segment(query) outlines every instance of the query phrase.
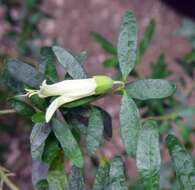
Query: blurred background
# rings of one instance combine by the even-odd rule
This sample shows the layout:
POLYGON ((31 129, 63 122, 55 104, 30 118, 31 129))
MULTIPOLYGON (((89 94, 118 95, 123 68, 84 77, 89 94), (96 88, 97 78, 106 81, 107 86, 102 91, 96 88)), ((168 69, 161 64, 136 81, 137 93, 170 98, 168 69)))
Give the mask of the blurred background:
MULTIPOLYGON (((115 68, 111 66, 109 67, 102 63, 111 56, 103 50, 90 33, 96 31, 116 46, 117 38, 121 17, 126 10, 132 10, 137 19, 139 40, 142 39, 145 30, 152 18, 155 22, 155 30, 149 47, 145 53, 140 64, 136 65, 136 70, 139 74, 139 78, 145 78, 149 77, 158 78, 167 78, 176 81, 178 88, 178 92, 174 98, 167 100, 167 104, 158 103, 143 105, 137 102, 143 110, 143 115, 147 115, 147 111, 143 108, 147 107, 150 113, 159 115, 168 113, 176 105, 182 105, 181 108, 195 107, 194 73, 195 59, 195 24, 193 21, 195 18, 195 7, 192 0, 190 1, 163 0, 91 0, 27 0, 0 0, 0 73, 3 69, 6 58, 17 58, 26 62, 34 63, 39 55, 39 47, 44 46, 49 46, 57 43, 69 51, 77 53, 84 51, 88 52, 85 67, 90 75, 106 74, 111 76, 115 72, 115 68)), ((32 189, 31 178, 31 160, 29 146, 29 137, 32 123, 17 114, 0 115, 0 164, 8 169, 16 175, 11 180, 21 189, 32 189)), ((195 127, 192 121, 194 113, 186 110, 178 122, 160 122, 162 133, 171 125, 176 133, 191 152, 195 156, 195 127)), ((117 97, 112 99, 106 98, 97 102, 97 104, 104 107, 113 117, 113 138, 112 142, 108 142, 103 150, 110 159, 114 155, 123 151, 122 143, 119 138, 118 125, 119 100, 117 97)), ((162 170, 162 185, 161 189, 171 189, 172 183, 174 183, 174 176, 169 169, 167 151, 162 148, 163 164, 166 169, 162 170)), ((137 179, 134 160, 126 159, 127 174, 132 180, 132 189, 140 188, 133 185, 137 179)), ((12 92, 6 88, 1 81, 0 98, 0 110, 10 108, 6 103, 6 99, 12 92)), ((91 175, 86 173, 85 181, 90 184, 92 179, 91 175)), ((86 166, 86 170, 90 167, 90 163, 86 166)))

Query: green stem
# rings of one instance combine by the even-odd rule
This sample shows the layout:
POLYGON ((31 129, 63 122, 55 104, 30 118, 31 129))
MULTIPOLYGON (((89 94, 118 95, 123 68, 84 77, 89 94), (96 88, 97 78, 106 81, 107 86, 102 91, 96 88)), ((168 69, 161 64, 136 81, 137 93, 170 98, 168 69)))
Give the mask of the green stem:
POLYGON ((17 112, 13 109, 8 109, 6 110, 0 110, 0 115, 8 114, 12 114, 17 112))
POLYGON ((151 120, 161 121, 174 120, 178 117, 179 117, 178 113, 173 113, 169 114, 160 116, 153 116, 147 117, 142 119, 142 121, 151 120))

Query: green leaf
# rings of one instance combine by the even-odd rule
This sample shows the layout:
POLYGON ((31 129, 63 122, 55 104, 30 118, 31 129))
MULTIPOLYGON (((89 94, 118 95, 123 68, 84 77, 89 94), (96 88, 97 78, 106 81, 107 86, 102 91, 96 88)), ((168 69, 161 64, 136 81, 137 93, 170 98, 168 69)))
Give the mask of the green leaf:
POLYGON ((186 54, 183 59, 185 60, 183 61, 186 61, 188 63, 194 62, 195 60, 195 50, 192 50, 192 51, 186 54))
POLYGON ((100 45, 102 49, 106 51, 108 53, 113 54, 111 55, 116 55, 116 49, 112 44, 111 42, 110 42, 106 39, 100 34, 96 32, 91 32, 90 34, 93 39, 100 45))
POLYGON ((41 123, 45 121, 45 114, 42 112, 35 112, 37 113, 33 114, 31 118, 32 122, 37 123, 41 123))
POLYGON ((116 57, 111 57, 113 58, 106 59, 103 63, 104 67, 109 68, 110 68, 114 67, 118 65, 118 61, 116 57))
POLYGON ((4 77, 7 84, 11 87, 16 84, 15 89, 20 88, 21 91, 21 87, 22 84, 29 86, 33 88, 38 88, 43 80, 44 78, 44 76, 40 73, 33 67, 28 64, 22 62, 17 60, 8 60, 7 63, 4 77), (17 81, 18 83, 15 82, 17 81))
POLYGON ((47 163, 48 165, 52 165, 51 164, 56 157, 57 155, 57 153, 59 149, 58 142, 56 138, 53 134, 54 133, 50 134, 48 138, 47 138, 45 142, 44 151, 42 157, 43 162, 47 163))
POLYGON ((16 112, 23 116, 30 117, 34 114, 35 114, 35 111, 33 107, 26 103, 25 102, 13 97, 14 98, 9 99, 9 103, 12 108, 16 110, 16 112))
POLYGON ((180 185, 180 189, 193 190, 195 189, 195 167, 194 162, 191 156, 187 151, 185 148, 174 135, 168 135, 166 139, 166 145, 169 151, 173 165, 174 169, 175 169, 177 178, 180 185))
POLYGON ((71 171, 69 179, 69 189, 72 190, 85 190, 84 185, 82 173, 81 169, 74 166, 73 166, 71 170, 71 171))
POLYGON ((137 158, 136 163, 139 175, 142 183, 144 187, 144 189, 151 190, 155 190, 159 189, 160 170, 161 164, 161 160, 159 142, 159 130, 155 121, 150 120, 145 122, 143 128, 140 129, 139 133, 137 149, 137 153, 136 158, 137 158))
POLYGON ((91 96, 80 99, 69 103, 63 105, 63 107, 68 108, 73 108, 77 107, 91 103, 91 102, 96 100, 100 98, 102 96, 98 95, 93 95, 95 96, 91 96))
POLYGON ((140 120, 139 111, 135 103, 131 98, 126 95, 125 94, 122 98, 122 100, 120 112, 120 131, 122 140, 124 145, 125 151, 126 151, 128 155, 135 156, 136 152, 137 143, 139 128, 140 130, 140 120))
POLYGON ((143 100, 152 99, 156 99, 165 98, 172 95, 176 90, 176 85, 169 81, 160 79, 143 79, 145 80, 140 80, 130 83, 126 85, 126 89, 129 96, 133 98, 143 100))
POLYGON ((73 136, 71 132, 67 123, 62 123, 56 119, 53 119, 52 122, 52 127, 53 131, 61 146, 63 150, 66 157, 71 160, 74 165, 80 168, 83 167, 83 159, 79 146, 77 142, 73 136))
POLYGON ((126 11, 122 19, 120 30, 118 38, 117 48, 117 52, 119 63, 120 69, 122 73, 124 79, 126 79, 130 72, 133 68, 136 60, 136 56, 137 40, 137 32, 136 19, 132 12, 128 11, 126 11))
POLYGON ((137 63, 140 63, 145 52, 149 46, 150 44, 155 31, 155 21, 152 19, 149 23, 145 29, 143 36, 139 44, 138 48, 137 63))
POLYGON ((39 190, 48 190, 49 188, 49 187, 48 183, 46 179, 41 179, 43 180, 39 180, 36 185, 36 189, 39 190))
POLYGON ((87 57, 87 53, 84 51, 75 56, 76 60, 82 65, 83 65, 87 57))
POLYGON ((51 82, 53 82, 53 83, 58 81, 57 70, 56 72, 55 60, 56 62, 55 56, 52 50, 52 48, 48 47, 43 47, 40 52, 42 61, 45 66, 45 72, 44 70, 45 78, 51 82))
POLYGON ((100 163, 100 165, 96 174, 94 184, 92 189, 95 190, 107 190, 109 186, 109 176, 110 164, 107 162, 104 162, 100 163))
POLYGON ((124 173, 123 161, 122 161, 121 157, 118 156, 114 158, 111 163, 110 172, 110 184, 109 188, 113 190, 128 190, 128 188, 124 173))
POLYGON ((46 109, 48 105, 46 99, 42 98, 41 99, 38 95, 34 95, 30 97, 30 100, 33 105, 39 109, 43 111, 45 111, 45 109, 46 109))
POLYGON ((36 159, 41 160, 43 151, 45 145, 45 141, 49 135, 51 131, 51 129, 49 125, 44 123, 39 123, 34 125, 32 130, 31 133, 30 137, 31 151, 31 155, 33 159, 36 159))
POLYGON ((100 111, 94 107, 93 107, 90 112, 89 122, 88 124, 86 140, 87 145, 87 149, 91 155, 93 155, 95 154, 97 149, 100 145, 103 133, 103 128, 104 128, 102 116, 100 111))
POLYGON ((64 156, 63 152, 59 151, 56 158, 55 158, 51 164, 48 172, 48 176, 49 190, 63 190, 68 189, 67 177, 65 172, 64 165, 64 156))
POLYGON ((76 58, 64 49, 58 46, 53 46, 52 49, 60 64, 66 69, 70 76, 74 78, 74 79, 78 79, 87 78, 87 75, 82 65, 78 62, 76 58))
POLYGON ((158 58, 156 62, 152 64, 151 65, 151 71, 150 78, 155 79, 161 78, 165 78, 170 75, 170 71, 167 70, 167 64, 165 62, 165 57, 162 53, 158 58))

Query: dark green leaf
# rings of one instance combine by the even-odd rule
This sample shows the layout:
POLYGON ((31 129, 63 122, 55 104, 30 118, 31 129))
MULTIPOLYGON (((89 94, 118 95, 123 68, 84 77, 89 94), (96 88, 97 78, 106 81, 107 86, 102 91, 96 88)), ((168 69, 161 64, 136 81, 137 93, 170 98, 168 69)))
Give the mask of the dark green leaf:
POLYGON ((74 165, 80 168, 83 167, 83 159, 79 146, 77 142, 73 136, 71 132, 67 123, 62 123, 56 119, 53 119, 52 122, 52 128, 56 137, 58 140, 63 150, 66 157, 71 160, 74 165))
POLYGON ((183 61, 186 61, 188 63, 195 62, 195 50, 192 50, 192 51, 186 54, 183 59, 185 60, 183 61))
POLYGON ((31 118, 32 122, 37 123, 41 123, 45 121, 45 114, 42 112, 35 112, 37 113, 33 114, 31 118))
POLYGON ((85 190, 84 185, 82 173, 81 169, 74 166, 73 166, 70 174, 69 181, 69 189, 72 190, 85 190))
POLYGON ((46 100, 44 98, 40 98, 38 95, 34 95, 30 97, 30 100, 33 105, 39 109, 43 111, 45 111, 45 109, 46 109, 48 105, 46 100))
POLYGON ((41 179, 43 180, 39 180, 36 185, 36 189, 39 190, 48 190, 49 188, 49 187, 48 183, 46 179, 41 179))
POLYGON ((57 156, 57 152, 59 149, 58 142, 54 135, 53 136, 53 132, 52 135, 51 135, 47 138, 45 142, 44 151, 42 156, 42 160, 49 165, 51 164, 56 157, 57 156))
POLYGON ((95 177, 94 185, 93 186, 93 190, 107 190, 109 186, 109 176, 110 164, 107 162, 102 162, 99 167, 95 177))
POLYGON ((91 102, 96 100, 100 98, 102 96, 96 95, 92 96, 91 96, 80 99, 69 103, 63 105, 63 107, 68 108, 73 108, 88 104, 91 102))
POLYGON ((35 111, 33 107, 23 101, 20 100, 16 98, 12 98, 8 100, 10 101, 9 102, 12 108, 16 110, 16 112, 20 114, 21 115, 25 116, 30 117, 34 114, 35 114, 35 111))
POLYGON ((170 75, 170 71, 167 70, 167 64, 165 62, 165 57, 162 53, 158 58, 156 62, 152 64, 151 65, 151 71, 150 78, 154 79, 165 78, 170 75))
POLYGON ((152 19, 149 23, 145 29, 143 36, 139 44, 138 48, 137 63, 140 63, 145 52, 149 46, 151 42, 153 35, 155 31, 155 21, 152 19))
POLYGON ((159 130, 158 130, 156 122, 155 122, 151 120, 145 122, 143 128, 140 129, 139 133, 137 149, 137 153, 136 158, 137 158, 136 163, 139 175, 142 183, 144 187, 144 189, 151 190, 155 190, 159 189, 160 170, 161 162, 160 152, 159 141, 159 130))
POLYGON ((132 12, 128 11, 126 11, 122 19, 119 35, 118 39, 117 48, 117 52, 119 63, 120 69, 122 73, 124 79, 126 79, 128 75, 133 68, 135 63, 136 57, 137 39, 137 32, 136 19, 132 12))
POLYGON ((114 158, 111 163, 110 172, 110 184, 109 188, 112 190, 128 190, 128 188, 124 173, 124 169, 123 162, 121 158, 121 157, 118 156, 114 158))
POLYGON ((51 164, 48 173, 48 177, 49 189, 52 190, 64 190, 68 188, 67 186, 68 186, 67 182, 67 178, 64 167, 64 156, 63 152, 59 151, 56 157, 51 164))
POLYGON ((44 123, 37 123, 39 124, 35 124, 31 132, 30 138, 31 150, 31 155, 33 159, 37 159, 41 160, 44 147, 45 143, 45 141, 50 133, 51 131, 51 129, 49 125, 44 123))
POLYGON ((126 89, 129 96, 133 98, 143 100, 152 99, 156 99, 165 98, 172 95, 176 90, 176 85, 171 82, 166 80, 156 79, 143 79, 145 80, 140 80, 130 83, 126 85, 126 89))
POLYGON ((106 59, 103 63, 104 67, 109 68, 116 67, 114 66, 118 65, 118 61, 116 57, 111 57, 113 58, 106 59))
POLYGON ((45 78, 51 82, 56 82, 58 81, 57 70, 56 72, 55 60, 56 62, 55 56, 51 48, 49 47, 43 47, 42 49, 41 47, 41 52, 40 52, 43 64, 45 65, 45 69, 44 74, 45 74, 45 78))
POLYGON ((194 162, 191 156, 187 151, 185 148, 174 135, 168 135, 166 139, 166 145, 169 151, 169 153, 171 157, 174 169, 175 169, 177 178, 180 185, 180 188, 183 190, 183 189, 190 190, 194 190, 195 188, 195 167, 194 162))
POLYGON ((78 62, 76 58, 64 49, 60 47, 56 46, 53 46, 52 49, 59 62, 67 71, 70 75, 72 77, 75 79, 78 79, 87 78, 87 75, 82 65, 78 62))
POLYGON ((8 60, 7 63, 7 65, 5 73, 5 79, 8 83, 12 84, 12 81, 16 81, 18 82, 34 88, 38 88, 43 80, 44 78, 44 76, 40 73, 33 67, 28 64, 22 62, 17 60, 8 60))
POLYGON ((92 37, 102 48, 104 50, 108 53, 115 55, 116 55, 116 49, 112 44, 111 42, 110 42, 101 35, 99 33, 95 32, 91 32, 90 34, 92 37))
POLYGON ((87 147, 88 150, 91 155, 95 154, 97 149, 100 145, 102 137, 104 125, 103 127, 103 121, 102 116, 100 111, 94 107, 91 110, 90 114, 88 127, 87 130, 87 135, 86 139, 87 147))
POLYGON ((138 134, 140 127, 140 120, 139 111, 135 103, 131 98, 126 95, 125 94, 122 98, 122 100, 120 112, 120 130, 121 136, 124 146, 125 150, 129 156, 130 155, 135 156, 136 152, 137 142, 138 134))

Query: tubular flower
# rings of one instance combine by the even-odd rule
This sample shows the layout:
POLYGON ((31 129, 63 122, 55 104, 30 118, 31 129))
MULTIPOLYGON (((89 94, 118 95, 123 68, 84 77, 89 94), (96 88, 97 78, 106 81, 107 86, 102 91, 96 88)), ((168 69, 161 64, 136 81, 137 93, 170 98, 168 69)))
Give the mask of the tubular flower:
POLYGON ((112 79, 106 76, 94 76, 93 78, 85 79, 67 80, 53 84, 49 85, 44 80, 39 90, 36 90, 26 89, 27 93, 27 96, 31 97, 31 96, 36 94, 41 98, 43 98, 55 96, 59 96, 51 103, 47 109, 45 117, 46 122, 49 122, 55 112, 58 108, 64 104, 80 99, 86 97, 94 95, 103 94, 112 88, 112 87, 114 83, 112 79))

